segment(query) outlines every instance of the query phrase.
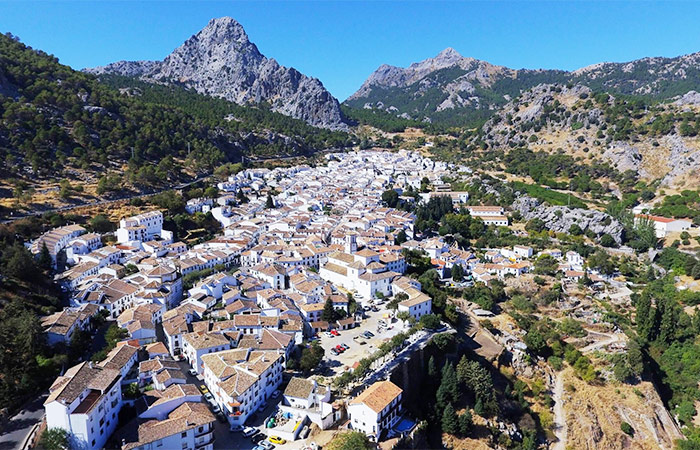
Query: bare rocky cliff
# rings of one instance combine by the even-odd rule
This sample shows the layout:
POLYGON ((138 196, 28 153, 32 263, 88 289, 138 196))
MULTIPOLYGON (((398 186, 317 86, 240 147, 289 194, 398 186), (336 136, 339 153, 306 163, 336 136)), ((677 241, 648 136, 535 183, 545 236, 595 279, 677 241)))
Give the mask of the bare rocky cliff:
POLYGON ((312 125, 332 129, 347 129, 341 113, 338 101, 327 91, 318 79, 309 77, 292 68, 283 67, 276 61, 261 54, 255 44, 251 42, 242 26, 232 18, 224 17, 211 20, 201 31, 191 37, 162 61, 121 61, 105 66, 85 70, 94 74, 111 73, 128 76, 137 76, 147 81, 179 84, 203 94, 220 97, 239 104, 256 103, 268 103, 273 111, 303 120, 312 125))

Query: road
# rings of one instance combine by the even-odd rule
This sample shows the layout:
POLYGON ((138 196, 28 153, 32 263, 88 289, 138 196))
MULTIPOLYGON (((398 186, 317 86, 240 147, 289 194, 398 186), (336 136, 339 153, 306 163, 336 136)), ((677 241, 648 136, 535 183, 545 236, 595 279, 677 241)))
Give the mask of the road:
POLYGON ((558 440, 552 446, 552 450, 563 450, 566 448, 567 436, 568 431, 566 421, 563 405, 563 381, 562 370, 556 374, 556 379, 552 395, 552 398, 554 402, 554 433, 558 440))
POLYGON ((44 409, 43 404, 49 393, 45 393, 36 399, 25 405, 19 413, 10 419, 2 434, 0 434, 0 450, 19 449, 22 445, 34 426, 42 421, 44 414, 44 409))

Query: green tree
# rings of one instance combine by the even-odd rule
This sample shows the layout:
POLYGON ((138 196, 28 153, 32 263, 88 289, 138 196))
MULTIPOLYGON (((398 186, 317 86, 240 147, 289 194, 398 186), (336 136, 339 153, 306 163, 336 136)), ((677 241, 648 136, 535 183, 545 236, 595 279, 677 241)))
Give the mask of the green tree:
POLYGON ((455 281, 459 282, 463 280, 464 275, 464 271, 461 265, 457 264, 455 264, 452 268, 452 279, 455 281))
POLYGON ((395 208, 398 204, 399 200, 399 196, 395 189, 390 189, 383 192, 381 197, 383 203, 387 206, 391 208, 395 208))
POLYGON ((45 242, 43 242, 38 261, 39 266, 45 270, 51 270, 53 263, 53 261, 48 248, 45 242))
POLYGON ((324 354, 324 349, 316 342, 308 347, 303 348, 299 364, 300 369, 307 374, 309 373, 317 367, 323 358, 324 354))
POLYGON ((459 433, 463 436, 467 436, 470 432, 473 427, 473 419, 470 411, 466 410, 463 414, 459 415, 458 419, 459 433))
POLYGON ((420 324, 425 328, 432 330, 439 329, 441 325, 440 319, 437 315, 433 314, 426 314, 419 319, 420 324))
POLYGON ((329 450, 372 450, 375 446, 371 444, 368 438, 364 433, 356 431, 347 431, 335 435, 335 437, 324 447, 329 450))
POLYGON ((321 319, 328 322, 332 322, 338 319, 338 314, 333 304, 331 297, 328 297, 326 301, 321 315, 321 319))
POLYGON ((273 198, 271 194, 269 193, 268 192, 265 207, 267 209, 274 209, 275 207, 275 203, 273 198))
POLYGON ((446 362, 442 369, 441 378, 441 382, 436 395, 437 406, 440 408, 444 408, 447 404, 456 403, 459 401, 461 395, 458 384, 456 372, 454 367, 451 362, 446 362))
POLYGON ((559 264, 557 260, 550 255, 545 254, 538 257, 535 261, 534 265, 534 269, 536 274, 553 276, 557 272, 559 264))
POLYGON ((442 430, 446 433, 456 435, 460 430, 460 424, 454 408, 449 402, 443 409, 441 420, 442 430))
POLYGON ((401 229, 397 234, 395 238, 394 239, 394 244, 396 245, 400 245, 406 242, 407 240, 407 235, 405 231, 406 230, 401 229))
POLYGON ((61 428, 47 428, 42 434, 38 442, 38 448, 49 450, 70 450, 69 436, 68 432, 61 428))
POLYGON ((90 222, 90 226, 93 231, 97 233, 106 233, 110 232, 114 230, 114 224, 103 214, 98 214, 92 218, 90 222))

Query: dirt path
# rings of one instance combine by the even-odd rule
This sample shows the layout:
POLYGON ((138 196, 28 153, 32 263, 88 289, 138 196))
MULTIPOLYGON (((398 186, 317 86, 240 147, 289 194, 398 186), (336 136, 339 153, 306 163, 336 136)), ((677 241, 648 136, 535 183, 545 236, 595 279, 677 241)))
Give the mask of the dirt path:
POLYGON ((557 438, 557 442, 553 443, 552 450, 565 450, 567 439, 567 429, 566 418, 563 407, 563 395, 564 385, 562 371, 561 371, 556 374, 556 379, 552 396, 554 403, 554 433, 557 438))
POLYGON ((608 345, 622 341, 624 339, 622 333, 604 333, 589 331, 589 336, 597 336, 603 338, 600 340, 580 349, 581 352, 585 354, 604 347, 608 345))

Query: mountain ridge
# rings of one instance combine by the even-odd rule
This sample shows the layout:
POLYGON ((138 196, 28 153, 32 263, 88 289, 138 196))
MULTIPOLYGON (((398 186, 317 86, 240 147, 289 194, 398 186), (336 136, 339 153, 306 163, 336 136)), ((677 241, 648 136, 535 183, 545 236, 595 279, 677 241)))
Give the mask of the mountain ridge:
POLYGON ((700 88, 700 52, 672 57, 648 57, 625 62, 604 62, 588 65, 572 71, 553 69, 514 69, 469 57, 464 57, 449 46, 434 57, 415 62, 404 68, 382 64, 367 78, 360 88, 342 103, 347 106, 358 109, 380 109, 402 118, 427 122, 442 122, 446 119, 439 114, 447 109, 466 121, 477 116, 484 121, 492 112, 523 91, 542 83, 581 84, 595 90, 627 95, 648 96, 665 100, 700 88))
POLYGON ((83 70, 96 75, 113 74, 138 77, 146 81, 169 84, 178 84, 204 94, 223 98, 241 105, 249 103, 269 103, 272 110, 305 121, 311 125, 338 130, 347 130, 347 125, 341 112, 339 102, 325 88, 319 79, 304 75, 295 68, 282 66, 273 58, 266 58, 249 39, 242 25, 230 17, 212 18, 204 28, 189 38, 161 61, 119 61, 108 65, 83 70))

